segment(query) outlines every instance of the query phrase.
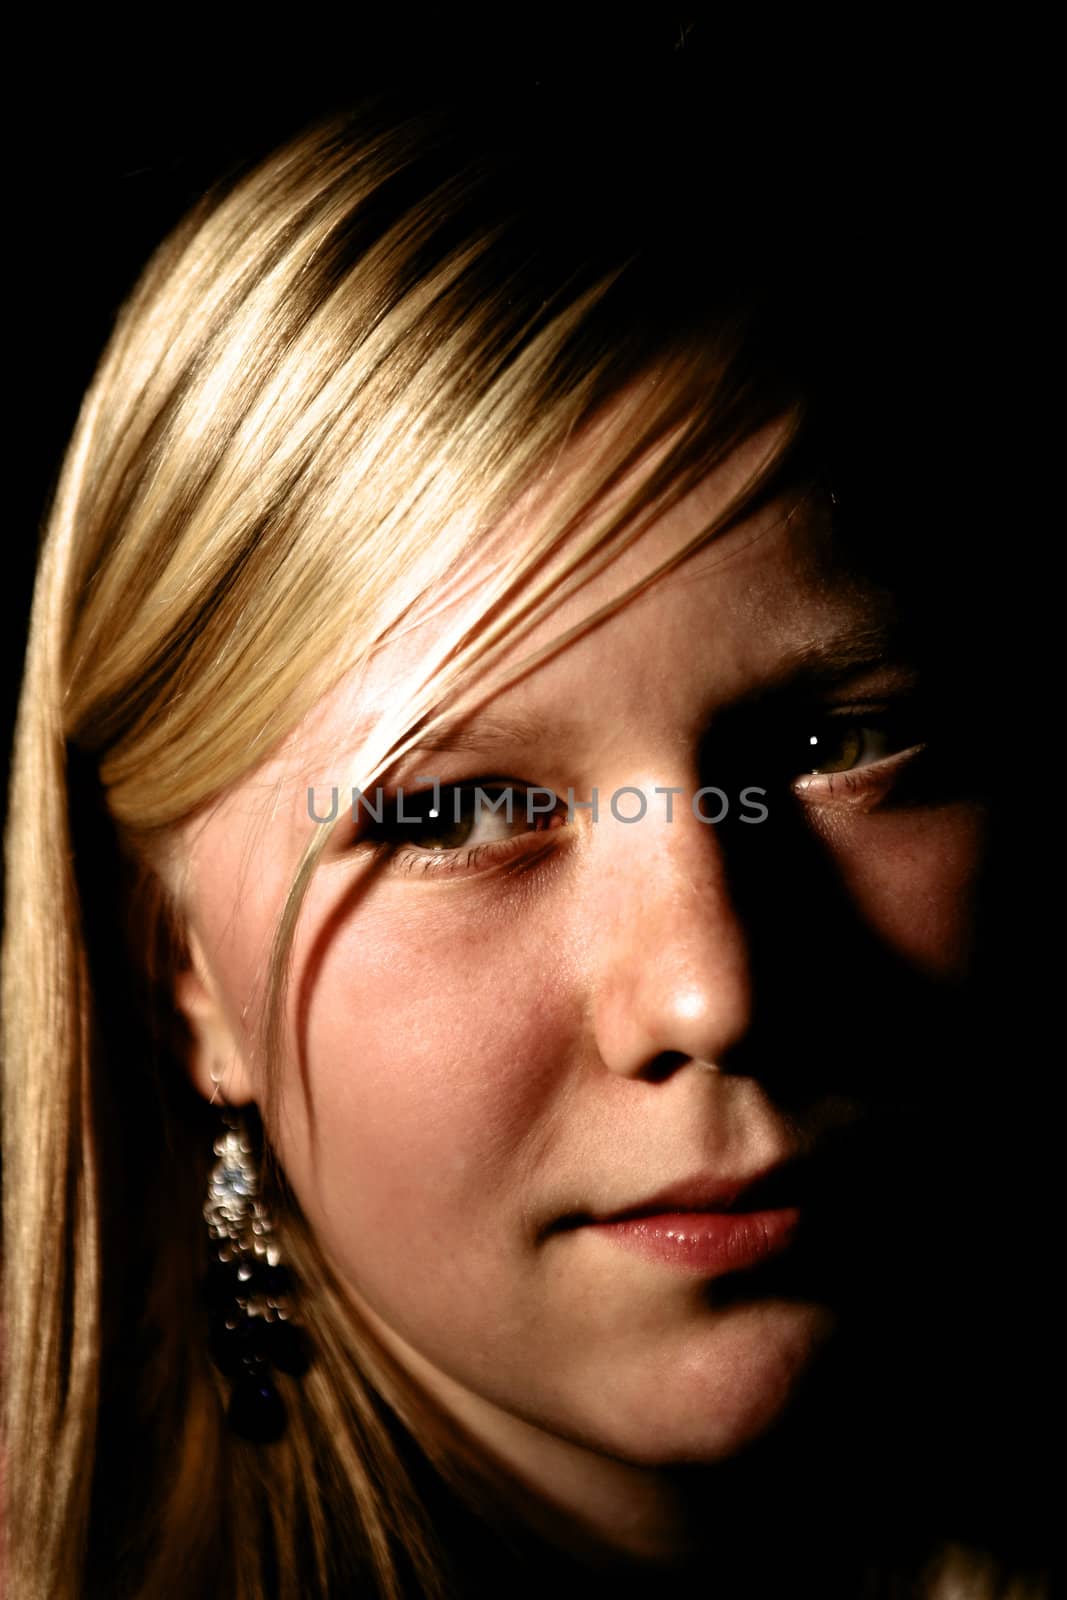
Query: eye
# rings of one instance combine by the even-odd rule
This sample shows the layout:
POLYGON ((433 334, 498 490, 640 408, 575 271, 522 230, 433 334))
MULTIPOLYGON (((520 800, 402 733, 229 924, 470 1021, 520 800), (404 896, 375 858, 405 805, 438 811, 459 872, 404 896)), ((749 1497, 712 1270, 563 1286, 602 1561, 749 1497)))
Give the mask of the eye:
POLYGON ((843 717, 827 718, 816 733, 809 734, 804 769, 806 775, 824 775, 849 771, 875 764, 907 748, 907 735, 888 726, 884 720, 868 719, 863 721, 843 717))
POLYGON ((475 850, 503 843, 559 826, 566 818, 560 815, 560 801, 547 802, 547 792, 489 781, 447 786, 398 795, 386 809, 383 821, 372 828, 368 837, 397 849, 433 855, 475 850))

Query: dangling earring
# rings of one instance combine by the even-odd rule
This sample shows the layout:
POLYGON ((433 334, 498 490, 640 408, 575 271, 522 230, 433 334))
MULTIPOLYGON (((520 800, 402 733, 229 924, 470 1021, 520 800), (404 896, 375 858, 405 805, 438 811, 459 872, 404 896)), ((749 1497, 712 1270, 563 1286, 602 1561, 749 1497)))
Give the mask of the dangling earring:
MULTIPOLYGON (((218 1159, 211 1173, 203 1210, 212 1242, 212 1256, 204 1288, 211 1315, 210 1351, 217 1368, 234 1381, 227 1412, 228 1424, 234 1432, 257 1443, 280 1438, 286 1426, 285 1406, 270 1376, 272 1367, 297 1377, 307 1370, 309 1358, 303 1329, 292 1321, 291 1276, 281 1261, 269 1214, 259 1195, 252 1143, 240 1114, 228 1108, 223 1114, 224 1129, 212 1147, 218 1159)), ((216 1089, 220 1081, 211 1073, 216 1089)))

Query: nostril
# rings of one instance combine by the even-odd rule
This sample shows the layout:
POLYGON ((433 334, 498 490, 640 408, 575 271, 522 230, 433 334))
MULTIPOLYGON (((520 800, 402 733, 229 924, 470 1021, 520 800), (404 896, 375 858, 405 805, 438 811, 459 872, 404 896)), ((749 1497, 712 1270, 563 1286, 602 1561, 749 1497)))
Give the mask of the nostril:
POLYGON ((690 1059, 683 1053, 676 1051, 665 1051, 658 1055, 649 1066, 641 1075, 645 1082, 663 1082, 690 1059))

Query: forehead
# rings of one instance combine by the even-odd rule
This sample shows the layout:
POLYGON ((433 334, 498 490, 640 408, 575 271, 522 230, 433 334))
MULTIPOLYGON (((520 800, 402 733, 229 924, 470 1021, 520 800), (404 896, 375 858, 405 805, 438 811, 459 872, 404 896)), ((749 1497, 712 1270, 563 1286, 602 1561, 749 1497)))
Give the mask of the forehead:
MULTIPOLYGON (((476 723, 483 734, 507 725, 510 743, 520 742, 524 727, 531 741, 547 722, 597 724, 633 708, 652 682, 660 684, 663 707, 690 694, 713 707, 770 685, 810 659, 875 660, 883 647, 889 599, 860 580, 836 543, 826 503, 799 490, 786 490, 646 584, 647 578, 704 530, 723 504, 722 484, 708 481, 660 517, 604 568, 513 642, 485 675, 476 671, 445 707, 446 728, 419 748, 447 748, 465 724, 476 723), (588 625, 603 607, 608 615, 588 625)), ((488 549, 406 621, 403 632, 385 642, 366 668, 340 683, 315 709, 289 743, 285 771, 315 772, 315 782, 347 781, 340 761, 357 758, 361 742, 376 724, 405 707, 428 659, 433 658, 480 581, 491 580, 500 551, 488 549)))
MULTIPOLYGON (((767 449, 767 429, 663 513, 567 597, 554 600, 533 625, 517 628, 489 671, 477 670, 449 699, 448 712, 453 722, 507 688, 526 661, 552 650, 567 634, 576 636, 560 650, 570 672, 618 649, 621 637, 636 640, 653 614, 660 642, 683 644, 697 627, 757 669, 770 650, 783 654, 806 649, 819 636, 841 628, 871 601, 871 592, 856 579, 834 536, 827 501, 802 486, 783 490, 700 545, 700 540, 728 507, 767 449), (694 542, 699 545, 667 572, 653 575, 694 542), (622 601, 620 610, 589 627, 593 615, 622 601)), ((336 754, 336 734, 343 727, 351 749, 372 726, 412 700, 412 691, 449 642, 484 624, 506 568, 532 543, 566 473, 566 467, 549 482, 536 485, 499 524, 473 542, 443 580, 437 579, 377 647, 369 661, 337 684, 295 731, 286 747, 307 756, 327 742, 336 754)), ((523 680, 529 686, 538 675, 547 688, 553 675, 550 657, 523 680)), ((626 482, 602 504, 609 511, 632 487, 626 482)))

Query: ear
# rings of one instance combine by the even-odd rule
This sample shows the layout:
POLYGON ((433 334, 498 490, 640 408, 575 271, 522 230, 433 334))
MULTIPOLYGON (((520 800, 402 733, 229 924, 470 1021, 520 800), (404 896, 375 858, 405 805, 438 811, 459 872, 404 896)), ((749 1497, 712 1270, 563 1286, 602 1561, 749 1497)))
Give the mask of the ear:
POLYGON ((237 1106, 248 1103, 254 1098, 251 1077, 196 935, 191 930, 186 934, 191 965, 176 975, 174 982, 175 1000, 189 1027, 191 1042, 187 1064, 191 1080, 199 1093, 217 1105, 227 1104, 237 1106))

